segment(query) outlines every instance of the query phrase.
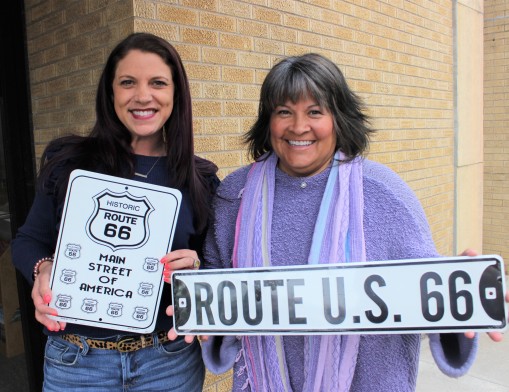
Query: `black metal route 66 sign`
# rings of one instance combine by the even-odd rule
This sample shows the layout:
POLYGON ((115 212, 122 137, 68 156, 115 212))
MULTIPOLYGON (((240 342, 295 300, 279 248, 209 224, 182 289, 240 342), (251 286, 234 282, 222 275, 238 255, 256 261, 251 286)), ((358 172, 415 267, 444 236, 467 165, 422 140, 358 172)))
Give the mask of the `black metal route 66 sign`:
POLYGON ((149 215, 154 209, 146 197, 136 197, 130 194, 126 191, 122 193, 115 193, 107 189, 94 196, 95 209, 86 225, 87 235, 95 242, 105 245, 114 250, 129 248, 136 248, 144 245, 149 237, 149 232, 148 219, 149 215))

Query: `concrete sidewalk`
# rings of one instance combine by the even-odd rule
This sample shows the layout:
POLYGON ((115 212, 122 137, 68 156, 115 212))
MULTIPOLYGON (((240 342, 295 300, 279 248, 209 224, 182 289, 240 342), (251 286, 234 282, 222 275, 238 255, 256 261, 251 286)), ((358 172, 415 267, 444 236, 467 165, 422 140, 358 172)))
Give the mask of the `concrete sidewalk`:
POLYGON ((498 343, 493 342, 485 333, 481 334, 480 339, 478 352, 476 361, 468 373, 463 377, 456 379, 445 376, 437 367, 431 355, 429 348, 429 342, 426 336, 422 341, 418 380, 416 392, 509 392, 509 331, 506 333, 503 341, 498 343))

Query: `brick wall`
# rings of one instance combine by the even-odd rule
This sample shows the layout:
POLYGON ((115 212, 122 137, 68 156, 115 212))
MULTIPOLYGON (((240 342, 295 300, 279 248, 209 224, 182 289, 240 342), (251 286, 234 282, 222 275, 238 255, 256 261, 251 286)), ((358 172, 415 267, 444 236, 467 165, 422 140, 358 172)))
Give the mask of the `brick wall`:
POLYGON ((114 44, 133 30, 133 12, 131 2, 121 1, 87 0, 82 1, 26 0, 27 45, 30 75, 35 150, 36 156, 40 156, 47 142, 56 137, 69 133, 87 134, 94 122, 95 112, 94 107, 96 86, 106 58, 114 44))
POLYGON ((484 153, 485 160, 484 179, 484 223, 483 227, 484 245, 483 252, 487 254, 493 253, 502 255, 505 260, 507 268, 509 267, 509 119, 509 0, 486 0, 485 4, 484 37, 484 57, 485 61, 484 72, 484 153))
POLYGON ((341 67, 354 90, 360 93, 369 106, 374 125, 379 131, 372 145, 370 157, 397 170, 416 192, 426 211, 438 249, 445 254, 451 254, 454 195, 453 140, 453 99, 452 6, 450 1, 424 2, 397 1, 389 3, 374 1, 361 5, 354 1, 234 1, 222 0, 200 1, 163 1, 135 0, 135 31, 152 31, 169 39, 177 46, 185 62, 192 83, 193 93, 197 152, 219 164, 223 176, 247 162, 244 146, 240 142, 240 137, 248 128, 256 114, 259 86, 269 68, 281 57, 314 51, 326 55, 341 67))
POLYGON ((219 164, 221 177, 248 162, 240 137, 252 122, 256 112, 259 87, 268 69, 283 56, 315 51, 328 56, 342 68, 351 85, 366 101, 378 132, 371 147, 371 158, 386 164, 396 170, 416 192, 424 207, 439 251, 446 255, 452 253, 453 191, 453 98, 452 1, 371 1, 367 2, 322 0, 308 1, 259 0, 255 1, 211 0, 136 0, 132 2, 108 0, 67 1, 47 0, 26 0, 28 47, 34 120, 34 138, 38 157, 49 139, 68 132, 86 133, 94 120, 93 102, 97 80, 104 60, 112 46, 128 33, 134 31, 150 31, 167 39, 177 47, 183 58, 191 81, 194 109, 197 152, 219 164))

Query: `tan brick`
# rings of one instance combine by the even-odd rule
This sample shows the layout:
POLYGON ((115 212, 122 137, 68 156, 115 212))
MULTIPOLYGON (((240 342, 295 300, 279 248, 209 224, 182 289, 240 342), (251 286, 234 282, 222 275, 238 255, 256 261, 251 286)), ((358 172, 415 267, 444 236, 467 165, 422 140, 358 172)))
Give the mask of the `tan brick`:
POLYGON ((245 3, 240 2, 236 0, 219 0, 218 9, 219 12, 229 15, 242 18, 250 17, 251 13, 252 5, 245 3))
POLYGON ((31 7, 28 13, 28 18, 30 22, 34 22, 40 20, 46 16, 48 16, 53 10, 51 2, 44 1, 31 7))
POLYGON ((270 68, 270 56, 264 54, 246 53, 239 53, 238 57, 238 61, 239 65, 252 68, 270 68))
POLYGON ((292 42, 292 43, 297 41, 297 32, 294 30, 285 27, 277 26, 272 25, 274 26, 269 26, 270 38, 273 39, 286 42, 292 42))
POLYGON ((46 18, 42 21, 42 30, 45 31, 50 31, 59 28, 64 25, 65 21, 65 15, 63 11, 59 11, 55 13, 54 13, 50 16, 46 18))
POLYGON ((160 22, 154 22, 146 20, 140 19, 134 19, 134 31, 139 32, 150 32, 159 36, 165 39, 171 43, 175 41, 180 41, 179 33, 179 29, 177 26, 166 23, 160 22))
POLYGON ((97 49, 92 52, 89 52, 83 55, 79 56, 78 60, 78 64, 81 69, 86 69, 92 67, 99 67, 102 69, 104 64, 106 60, 106 56, 103 49, 97 49))
POLYGON ((203 27, 224 32, 236 32, 236 19, 232 17, 228 16, 214 14, 202 12, 200 15, 200 25, 203 27))
POLYGON ((269 27, 267 24, 248 20, 244 20, 240 19, 242 20, 238 20, 238 32, 242 35, 248 36, 268 38, 269 36, 269 27))
POLYGON ((298 34, 298 39, 297 41, 301 44, 313 47, 322 47, 322 35, 312 33, 300 32, 298 34))
POLYGON ((251 69, 234 67, 223 67, 222 72, 222 80, 226 82, 237 83, 253 83, 255 79, 255 72, 251 69))
POLYGON ((41 51, 42 51, 51 47, 54 45, 54 34, 48 33, 46 34, 42 34, 36 37, 32 40, 27 42, 28 50, 28 54, 35 53, 41 51))
POLYGON ((250 118, 249 117, 245 118, 242 118, 240 122, 240 133, 242 133, 242 134, 248 131, 254 124, 256 118, 254 116, 250 118))
POLYGON ((216 0, 182 0, 182 5, 192 8, 198 9, 201 10, 216 11, 218 7, 218 1, 216 0))
POLYGON ((267 5, 271 8, 290 13, 295 13, 296 9, 295 4, 295 2, 283 0, 268 0, 268 4, 267 5))
MULTIPOLYGON (((133 12, 135 17, 154 19, 156 16, 157 9, 157 5, 152 2, 153 1, 143 0, 134 0, 133 12)), ((175 4, 177 1, 175 0, 175 4)))
POLYGON ((225 167, 237 167, 241 166, 242 162, 242 152, 219 152, 217 153, 207 153, 205 156, 210 159, 220 167, 224 168, 225 167))
POLYGON ((96 86, 91 86, 81 89, 80 90, 80 94, 81 104, 85 106, 91 107, 95 107, 96 94, 96 90, 97 90, 96 86))
POLYGON ((219 46, 230 49, 244 50, 249 51, 253 49, 253 39, 250 37, 246 37, 238 35, 231 34, 225 33, 220 33, 220 41, 219 46))
POLYGON ((200 61, 201 58, 200 49, 198 46, 186 44, 176 43, 172 43, 175 48, 179 54, 183 62, 186 63, 187 61, 192 62, 196 62, 200 61))
POLYGON ((249 116, 253 116, 257 114, 258 107, 258 103, 250 102, 245 102, 238 101, 234 102, 225 102, 225 115, 228 116, 240 117, 249 116))
POLYGON ((88 36, 84 35, 80 35, 79 37, 73 38, 66 42, 66 47, 67 55, 70 56, 77 55, 81 55, 86 52, 90 49, 90 40, 88 36))
POLYGON ((238 86, 232 84, 220 83, 203 83, 203 96, 208 99, 239 99, 238 86))
POLYGON ((258 21, 281 25, 283 20, 283 15, 277 10, 271 8, 261 7, 253 7, 253 19, 258 21))
POLYGON ((301 16, 289 14, 283 14, 284 21, 284 25, 290 28, 293 28, 297 30, 309 30, 310 26, 310 22, 308 18, 301 16))
POLYGON ((295 2, 294 7, 295 5, 295 14, 303 16, 304 14, 308 19, 313 20, 321 20, 323 17, 323 10, 319 7, 318 7, 308 4, 301 2, 295 2))
POLYGON ((107 24, 110 24, 121 20, 128 19, 132 19, 134 15, 133 1, 129 2, 122 2, 114 3, 113 5, 109 5, 106 9, 104 18, 107 24))
POLYGON ((240 98, 244 100, 257 100, 259 99, 260 91, 260 86, 256 86, 244 85, 240 87, 240 98))
MULTIPOLYGON (((311 52, 310 48, 308 46, 302 45, 297 45, 287 44, 284 46, 285 50, 285 55, 288 56, 296 56, 304 54, 311 52)), ((312 52, 316 53, 317 52, 314 47, 312 52)))
POLYGON ((189 83, 191 94, 192 99, 203 98, 203 89, 202 82, 194 81, 190 81, 189 83))
POLYGON ((37 82, 44 81, 55 77, 56 75, 56 68, 54 64, 52 64, 36 69, 34 73, 34 81, 37 82))
POLYGON ((225 136, 224 139, 224 149, 228 151, 235 150, 241 150, 245 148, 245 143, 244 145, 242 137, 243 136, 240 135, 236 136, 225 136))
POLYGON ((219 41, 218 38, 218 33, 213 31, 200 29, 188 28, 182 28, 181 31, 182 37, 182 41, 187 43, 200 44, 210 46, 217 46, 219 41))
POLYGON ((225 118, 215 119, 204 119, 202 122, 202 127, 199 134, 210 135, 221 135, 234 133, 238 133, 239 124, 239 120, 235 118, 225 118))
POLYGON ((220 136, 207 136, 205 137, 196 137, 194 140, 195 151, 198 153, 209 152, 214 152, 223 150, 222 139, 220 136))
POLYGON ((193 114, 196 116, 212 116, 216 117, 221 116, 222 112, 221 111, 221 103, 214 101, 201 101, 195 100, 193 103, 193 114))
POLYGON ((189 79, 195 79, 211 81, 216 81, 220 80, 220 70, 219 66, 215 65, 204 65, 198 64, 190 63, 185 65, 186 71, 189 79))
POLYGON ((256 52, 273 54, 282 55, 284 54, 284 43, 268 39, 256 38, 254 43, 256 52))
POLYGON ((58 107, 61 108, 74 108, 80 105, 81 103, 81 93, 78 91, 65 91, 57 97, 52 97, 57 100, 58 107))
POLYGON ((95 113, 94 108, 89 107, 87 108, 80 108, 74 109, 70 111, 69 119, 71 123, 85 123, 87 122, 92 123, 95 119, 95 113))
POLYGON ((37 112, 41 112, 45 111, 54 110, 58 108, 58 101, 56 96, 49 96, 51 97, 46 97, 38 99, 35 100, 35 111, 37 112))
POLYGON ((205 63, 221 64, 230 65, 237 65, 237 51, 228 50, 220 48, 210 48, 206 47, 202 49, 202 56, 205 63))
POLYGON ((198 10, 194 10, 182 7, 175 6, 171 5, 161 4, 157 4, 156 13, 156 17, 161 20, 176 23, 180 25, 186 25, 197 26, 199 19, 199 14, 198 10))
MULTIPOLYGON (((108 26, 93 32, 88 36, 91 49, 100 48, 104 48, 106 44, 111 43, 113 44, 120 40, 115 36, 115 30, 110 26, 108 26)), ((108 50, 109 53, 109 47, 108 50)))

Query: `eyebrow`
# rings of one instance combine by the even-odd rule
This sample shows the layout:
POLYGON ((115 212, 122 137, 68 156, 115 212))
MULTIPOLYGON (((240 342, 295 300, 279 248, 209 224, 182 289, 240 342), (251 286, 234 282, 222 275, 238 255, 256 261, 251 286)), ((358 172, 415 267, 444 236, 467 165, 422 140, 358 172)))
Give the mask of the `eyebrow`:
MULTIPOLYGON (((155 76, 150 78, 150 80, 157 79, 163 79, 167 81, 172 81, 172 78, 169 78, 165 76, 161 76, 155 76)), ((137 78, 129 74, 122 74, 114 77, 118 78, 127 77, 129 78, 136 79, 138 79, 137 78)))

